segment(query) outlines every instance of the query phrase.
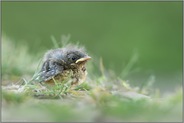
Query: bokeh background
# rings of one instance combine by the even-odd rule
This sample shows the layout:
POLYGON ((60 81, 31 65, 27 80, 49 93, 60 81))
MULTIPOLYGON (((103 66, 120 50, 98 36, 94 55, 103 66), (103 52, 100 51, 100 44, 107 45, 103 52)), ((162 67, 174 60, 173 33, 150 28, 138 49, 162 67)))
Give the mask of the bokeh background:
MULTIPOLYGON (((144 82, 148 81, 150 78, 154 79, 154 87, 166 91, 174 90, 176 86, 181 86, 182 82, 182 2, 2 2, 2 33, 11 39, 12 43, 17 46, 22 45, 28 47, 28 52, 33 55, 38 55, 42 56, 45 51, 53 47, 52 36, 59 42, 61 39, 61 35, 70 35, 72 43, 80 42, 80 44, 84 45, 89 53, 96 58, 102 57, 105 68, 114 71, 118 77, 123 77, 123 79, 127 80, 133 85, 139 86, 144 82), (124 70, 133 59, 132 72, 127 75, 122 74, 124 70)), ((92 62, 99 62, 95 58, 92 62)), ((3 45, 2 48, 6 48, 3 45)))

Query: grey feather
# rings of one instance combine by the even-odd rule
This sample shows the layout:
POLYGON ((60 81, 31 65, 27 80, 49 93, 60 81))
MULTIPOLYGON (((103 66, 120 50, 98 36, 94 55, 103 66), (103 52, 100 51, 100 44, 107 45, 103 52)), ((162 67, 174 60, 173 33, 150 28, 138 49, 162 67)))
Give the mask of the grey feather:
POLYGON ((64 71, 62 70, 72 69, 73 66, 70 65, 73 63, 75 63, 76 60, 86 56, 88 55, 85 53, 85 49, 83 48, 84 47, 80 48, 78 46, 70 45, 69 45, 64 48, 52 49, 45 53, 43 60, 43 64, 40 71, 40 75, 38 80, 41 82, 50 80, 51 79, 59 74, 60 74, 64 71))

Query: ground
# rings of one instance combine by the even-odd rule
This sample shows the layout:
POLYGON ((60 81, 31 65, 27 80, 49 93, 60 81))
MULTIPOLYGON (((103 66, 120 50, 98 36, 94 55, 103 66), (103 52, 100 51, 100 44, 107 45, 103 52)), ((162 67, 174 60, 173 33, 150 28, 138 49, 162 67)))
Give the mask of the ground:
MULTIPOLYGON (((7 40, 3 42, 2 66, 3 72, 2 97, 2 121, 17 122, 25 121, 34 122, 38 121, 45 122, 60 122, 69 121, 73 122, 98 121, 114 121, 129 122, 133 121, 142 122, 177 122, 182 121, 182 89, 180 86, 174 90, 176 91, 165 94, 159 92, 161 91, 152 87, 152 81, 145 82, 141 87, 137 86, 135 87, 130 85, 129 82, 118 76, 111 70, 105 69, 102 60, 99 60, 98 72, 95 72, 94 68, 94 64, 90 63, 88 65, 88 79, 82 84, 71 88, 70 83, 65 83, 57 84, 52 87, 48 87, 39 83, 30 84, 31 78, 35 76, 39 61, 37 57, 30 56, 25 46, 18 46, 19 50, 7 40), (12 56, 11 51, 15 51, 12 56)), ((125 70, 123 74, 129 74, 129 70, 125 70)))

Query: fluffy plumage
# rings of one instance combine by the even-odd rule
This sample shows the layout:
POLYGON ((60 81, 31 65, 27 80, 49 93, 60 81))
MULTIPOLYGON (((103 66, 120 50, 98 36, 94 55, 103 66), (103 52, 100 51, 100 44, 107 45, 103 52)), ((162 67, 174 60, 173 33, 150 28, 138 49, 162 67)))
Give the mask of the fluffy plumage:
POLYGON ((85 80, 87 74, 85 66, 86 63, 91 57, 88 56, 84 48, 80 48, 76 46, 68 45, 70 46, 68 46, 64 48, 53 49, 46 52, 44 56, 43 61, 42 67, 39 74, 40 74, 39 78, 37 79, 41 82, 51 83, 53 82, 53 78, 61 82, 65 80, 68 78, 72 80, 72 84, 76 84, 85 80))

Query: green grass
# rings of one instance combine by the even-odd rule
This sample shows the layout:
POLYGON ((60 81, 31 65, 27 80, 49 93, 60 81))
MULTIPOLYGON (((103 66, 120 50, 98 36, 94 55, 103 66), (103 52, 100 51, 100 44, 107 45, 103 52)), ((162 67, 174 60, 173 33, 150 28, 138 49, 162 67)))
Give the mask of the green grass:
MULTIPOLYGON (((35 76, 37 75, 37 71, 39 67, 39 58, 30 55, 27 51, 24 45, 15 47, 11 41, 6 37, 3 36, 3 52, 2 56, 3 60, 2 65, 3 71, 3 83, 15 81, 12 77, 16 75, 19 79, 23 78, 23 80, 8 86, 3 86, 2 101, 2 121, 14 121, 18 122, 25 121, 33 122, 38 121, 47 122, 62 122, 71 121, 75 122, 96 121, 120 121, 129 122, 134 121, 151 122, 164 121, 168 122, 171 121, 175 122, 182 121, 182 88, 176 88, 176 91, 165 95, 159 93, 159 90, 153 90, 152 84, 154 80, 154 76, 151 76, 150 79, 139 87, 133 87, 126 81, 122 77, 118 77, 112 70, 107 70, 103 64, 103 60, 100 59, 98 65, 93 63, 92 61, 88 63, 88 79, 83 84, 73 87, 71 87, 70 83, 66 81, 65 83, 56 83, 54 87, 43 85, 34 81, 35 76), (18 48, 13 54, 11 52, 18 48), (94 69, 97 69, 95 74, 94 69), (92 67, 96 65, 98 67, 92 67), (23 76, 27 74, 27 77, 23 76)), ((134 70, 133 66, 137 59, 137 55, 134 55, 121 74, 125 77, 134 70)), ((53 42, 55 47, 60 47, 60 46, 52 35, 51 39, 53 42)), ((66 45, 69 40, 67 36, 62 40, 66 45)))
POLYGON ((2 78, 4 81, 8 79, 10 79, 14 81, 20 80, 20 76, 29 76, 34 73, 34 72, 36 69, 37 68, 39 59, 38 58, 39 53, 32 56, 28 53, 28 46, 23 44, 21 45, 16 45, 16 43, 10 39, 5 35, 3 35, 2 38, 2 78))

